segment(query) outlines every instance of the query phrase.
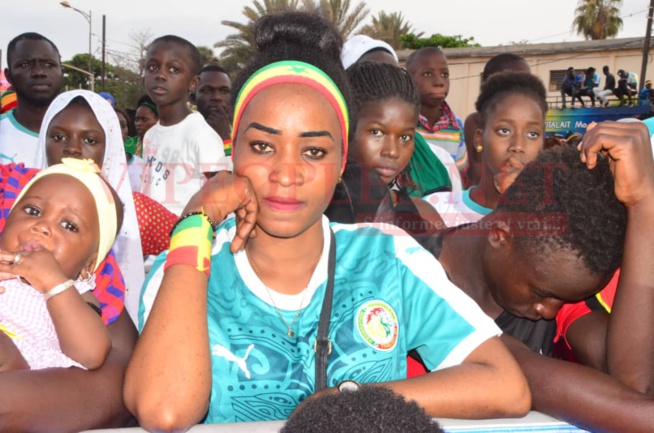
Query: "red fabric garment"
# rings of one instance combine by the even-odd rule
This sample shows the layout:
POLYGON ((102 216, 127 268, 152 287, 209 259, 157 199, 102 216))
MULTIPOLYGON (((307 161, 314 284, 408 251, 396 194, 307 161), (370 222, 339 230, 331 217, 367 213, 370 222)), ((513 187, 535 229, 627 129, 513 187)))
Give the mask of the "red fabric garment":
POLYGON ((142 246, 144 256, 151 255, 157 255, 168 248, 170 243, 170 233, 174 225, 177 221, 179 217, 175 214, 171 212, 158 202, 143 194, 135 191, 133 194, 142 246))
POLYGON ((610 313, 614 300, 620 273, 619 268, 610 281, 599 293, 592 297, 576 303, 565 303, 556 316, 557 330, 555 342, 562 338, 568 349, 571 349, 566 339, 566 333, 572 323, 581 317, 593 311, 603 310, 610 313))

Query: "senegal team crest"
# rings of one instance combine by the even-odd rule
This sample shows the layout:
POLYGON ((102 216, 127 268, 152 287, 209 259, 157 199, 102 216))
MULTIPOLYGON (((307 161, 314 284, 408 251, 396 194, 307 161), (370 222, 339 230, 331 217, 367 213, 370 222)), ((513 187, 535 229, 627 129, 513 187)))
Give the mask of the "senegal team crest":
POLYGON ((399 328, 398 321, 396 314, 392 307, 385 302, 380 300, 375 300, 364 303, 358 310, 356 317, 356 326, 359 333, 362 338, 367 344, 376 349, 382 351, 388 351, 393 349, 397 342, 399 328))

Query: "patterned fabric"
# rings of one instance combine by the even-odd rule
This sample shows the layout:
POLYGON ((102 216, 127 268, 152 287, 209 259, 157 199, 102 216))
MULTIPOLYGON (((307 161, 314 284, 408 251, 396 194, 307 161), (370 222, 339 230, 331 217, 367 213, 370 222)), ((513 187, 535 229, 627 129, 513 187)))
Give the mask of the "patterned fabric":
MULTIPOLYGON (((111 251, 95 272, 95 280, 96 288, 93 293, 99 301, 102 312, 102 317, 106 324, 110 324, 117 319, 124 307, 125 284, 114 255, 111 251)), ((6 219, 13 204, 22 188, 38 173, 38 169, 27 168, 22 164, 0 165, 0 234, 4 229, 6 219)))
MULTIPOLYGON (((459 364, 486 339, 500 334, 500 330, 478 305, 450 282, 437 260, 408 236, 391 236, 377 226, 331 224, 336 240, 336 264, 332 314, 329 334, 333 347, 327 367, 328 386, 334 386, 342 380, 351 379, 365 384, 404 379, 406 375, 406 353, 415 348, 431 371, 459 364)), ((214 244, 208 290, 208 320, 213 382, 206 423, 286 419, 301 400, 314 392, 315 358, 313 350, 327 277, 328 253, 330 245, 329 223, 326 216, 323 220, 324 245, 321 258, 304 294, 286 295, 268 291, 251 267, 244 251, 234 254, 228 250, 235 233, 235 219, 230 219, 219 226, 214 244), (292 323, 299 307, 300 313, 293 326, 295 336, 290 337, 271 300, 272 295, 286 323, 292 323)), ((164 254, 156 260, 144 287, 138 324, 142 330, 163 277, 164 254)))
MULTIPOLYGON (((42 293, 34 288, 15 279, 0 282, 5 291, 1 296, 0 309, 0 325, 10 337, 29 365, 31 369, 40 369, 58 367, 66 368, 73 366, 81 368, 85 368, 64 354, 61 349, 55 328, 42 293)), ((93 285, 77 281, 73 286, 81 295, 93 289, 93 285)))
POLYGON ((157 255, 168 248, 170 243, 170 233, 174 225, 178 219, 177 215, 169 211, 161 204, 141 193, 135 192, 133 196, 135 205, 142 245, 143 255, 157 255))
POLYGON ((426 117, 419 115, 419 121, 416 129, 424 138, 431 147, 438 146, 449 152, 456 163, 457 168, 461 171, 466 170, 468 162, 467 150, 465 144, 463 123, 461 119, 457 117, 446 102, 443 103, 443 113, 440 119, 434 125, 429 125, 426 117))

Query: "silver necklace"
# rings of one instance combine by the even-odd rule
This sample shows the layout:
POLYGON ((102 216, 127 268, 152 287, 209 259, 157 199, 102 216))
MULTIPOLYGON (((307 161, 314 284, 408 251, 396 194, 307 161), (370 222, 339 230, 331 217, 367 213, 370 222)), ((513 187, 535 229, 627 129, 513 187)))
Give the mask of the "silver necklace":
MULTIPOLYGON (((249 246, 246 246, 246 256, 252 268, 266 290, 276 312, 278 316, 281 320, 284 325, 287 329, 287 334, 289 338, 293 338, 295 334, 292 328, 295 323, 299 317, 308 289, 308 285, 304 288, 303 293, 302 299, 297 310, 293 319, 290 324, 286 322, 280 310, 277 306, 272 295, 271 289, 264 283, 262 278, 252 258, 249 250, 249 246)), ((320 257, 316 265, 317 267, 320 257)), ((315 265, 314 270, 315 272, 315 265)))

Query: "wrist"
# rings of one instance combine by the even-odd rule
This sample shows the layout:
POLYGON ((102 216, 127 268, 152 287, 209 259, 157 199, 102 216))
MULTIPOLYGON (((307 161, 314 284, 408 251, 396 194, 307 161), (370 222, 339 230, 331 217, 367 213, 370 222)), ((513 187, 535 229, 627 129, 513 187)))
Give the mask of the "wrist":
POLYGON ((46 301, 59 294, 67 290, 73 286, 74 282, 72 279, 70 279, 56 285, 49 290, 43 293, 44 299, 46 301))
POLYGON ((212 248, 214 233, 214 227, 209 217, 202 212, 193 212, 182 217, 172 230, 169 250, 164 267, 164 273, 170 266, 182 264, 190 266, 199 271, 204 273, 208 278, 210 269, 211 248, 212 248))

